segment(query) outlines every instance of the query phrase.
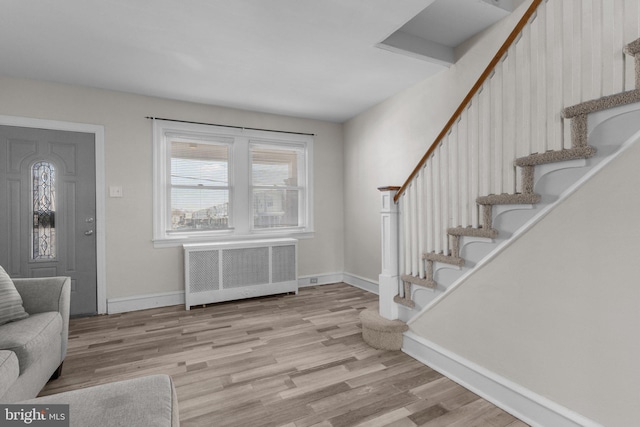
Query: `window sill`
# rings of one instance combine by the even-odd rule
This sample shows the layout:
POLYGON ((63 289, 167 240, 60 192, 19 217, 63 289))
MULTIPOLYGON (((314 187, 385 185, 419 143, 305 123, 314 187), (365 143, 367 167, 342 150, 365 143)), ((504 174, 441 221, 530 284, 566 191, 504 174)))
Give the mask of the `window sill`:
POLYGON ((179 247, 188 244, 216 243, 221 242, 244 241, 264 239, 283 238, 308 239, 313 238, 315 234, 313 230, 306 232, 283 232, 255 233, 243 235, 231 235, 229 234, 213 236, 183 236, 167 238, 153 239, 154 248, 160 248, 179 247))

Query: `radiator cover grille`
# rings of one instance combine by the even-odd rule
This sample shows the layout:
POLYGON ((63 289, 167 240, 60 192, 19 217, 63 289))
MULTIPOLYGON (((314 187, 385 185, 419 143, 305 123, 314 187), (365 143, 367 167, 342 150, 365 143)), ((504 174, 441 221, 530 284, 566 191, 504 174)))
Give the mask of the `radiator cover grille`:
POLYGON ((185 267, 185 305, 188 310, 191 306, 251 297, 298 291, 297 264, 297 239, 272 239, 243 242, 194 245, 184 245, 185 267))
POLYGON ((223 266, 223 282, 226 288, 236 288, 244 286, 261 285, 269 284, 269 247, 259 247, 257 248, 245 248, 222 250, 223 266))
POLYGON ((273 270, 272 274, 274 282, 282 282, 292 280, 297 280, 296 274, 295 255, 296 246, 278 246, 273 248, 273 263, 272 261, 273 270))
POLYGON ((190 261, 188 265, 190 275, 189 290, 192 293, 211 291, 219 289, 219 259, 217 251, 207 250, 194 252, 190 255, 190 261))

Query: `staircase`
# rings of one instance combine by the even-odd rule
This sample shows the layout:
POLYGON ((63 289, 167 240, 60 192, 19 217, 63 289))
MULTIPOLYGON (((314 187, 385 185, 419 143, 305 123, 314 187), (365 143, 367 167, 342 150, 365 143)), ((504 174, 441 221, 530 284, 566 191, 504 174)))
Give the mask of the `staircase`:
POLYGON ((487 71, 486 78, 482 77, 394 199, 399 206, 400 228, 400 289, 393 301, 403 307, 399 317, 406 321, 434 303, 516 234, 560 199, 564 191, 619 148, 607 147, 600 153, 588 143, 589 114, 640 102, 640 39, 630 43, 623 49, 624 41, 639 38, 640 8, 619 0, 596 0, 590 3, 567 0, 534 1, 487 71))

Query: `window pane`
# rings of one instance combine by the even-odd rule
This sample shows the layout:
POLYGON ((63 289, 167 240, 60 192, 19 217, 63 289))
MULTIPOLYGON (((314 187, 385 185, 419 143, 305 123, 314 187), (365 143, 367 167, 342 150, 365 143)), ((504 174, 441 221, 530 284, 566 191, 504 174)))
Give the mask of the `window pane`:
POLYGON ((300 190, 274 189, 253 189, 253 222, 254 228, 263 228, 296 227, 300 225, 299 220, 299 206, 300 190))
POLYGON ((304 152, 300 149, 286 149, 257 146, 251 148, 252 185, 256 186, 265 185, 277 185, 296 186, 304 184, 298 182, 299 167, 303 165, 304 152))
POLYGON ((171 148, 171 185, 200 186, 228 186, 229 181, 228 158, 228 146, 224 145, 179 141, 172 141, 171 148))
POLYGON ((55 169, 53 164, 46 162, 36 162, 32 168, 33 219, 32 234, 32 260, 56 259, 55 205, 55 169))
POLYGON ((229 208, 229 190, 198 188, 189 189, 181 188, 172 188, 171 195, 171 230, 176 231, 207 230, 219 230, 228 228, 229 208))

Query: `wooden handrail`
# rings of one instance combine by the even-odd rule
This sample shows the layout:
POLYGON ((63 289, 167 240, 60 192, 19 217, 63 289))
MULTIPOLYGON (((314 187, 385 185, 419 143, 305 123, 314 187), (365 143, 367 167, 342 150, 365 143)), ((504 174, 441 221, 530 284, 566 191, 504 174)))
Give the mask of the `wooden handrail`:
POLYGON ((394 197, 394 202, 398 202, 399 199, 419 172, 440 142, 447 134, 458 119, 470 103, 473 98, 491 74, 501 59, 515 41, 537 9, 543 0, 534 0, 531 4, 491 61, 452 116, 420 161, 411 174, 394 197))

